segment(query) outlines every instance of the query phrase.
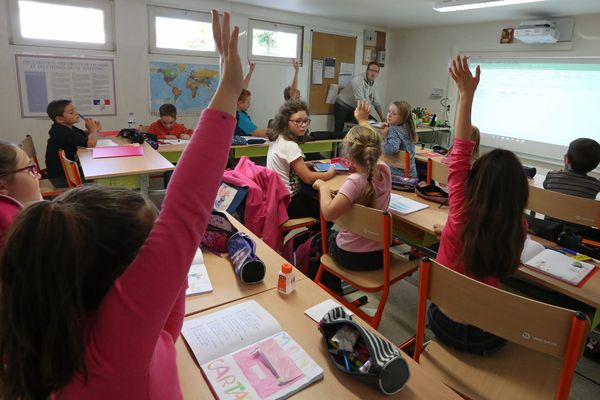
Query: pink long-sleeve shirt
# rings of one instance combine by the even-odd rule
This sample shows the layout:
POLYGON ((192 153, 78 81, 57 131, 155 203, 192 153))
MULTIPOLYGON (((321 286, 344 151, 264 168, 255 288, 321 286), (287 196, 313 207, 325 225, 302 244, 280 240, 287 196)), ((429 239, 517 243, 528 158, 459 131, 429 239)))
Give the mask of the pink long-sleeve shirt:
POLYGON ((55 399, 182 399, 177 371, 175 343, 179 336, 184 315, 185 290, 188 271, 194 255, 204 233, 228 157, 228 153, 236 121, 231 114, 209 109, 203 112, 190 142, 183 154, 174 173, 158 219, 136 258, 107 293, 95 315, 91 317, 86 327, 85 340, 85 361, 88 372, 88 382, 84 383, 82 373, 76 373, 70 383, 53 394, 55 399))
MULTIPOLYGON (((443 265, 463 274, 465 274, 465 268, 458 261, 463 245, 462 238, 464 205, 465 201, 465 188, 466 182, 471 166, 471 156, 476 142, 468 140, 455 139, 453 148, 449 162, 448 188, 449 194, 449 209, 448 218, 440 240, 440 244, 436 260, 443 265)), ((472 277, 491 286, 498 287, 499 283, 499 279, 494 277, 478 278, 472 277)))

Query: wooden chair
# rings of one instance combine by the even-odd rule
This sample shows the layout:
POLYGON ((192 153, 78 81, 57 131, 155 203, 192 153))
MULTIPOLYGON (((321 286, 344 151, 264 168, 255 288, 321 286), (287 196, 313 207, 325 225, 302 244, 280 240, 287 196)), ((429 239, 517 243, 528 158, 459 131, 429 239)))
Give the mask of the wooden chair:
POLYGON ((592 227, 600 228, 600 201, 573 196, 552 191, 530 185, 529 188, 529 198, 527 208, 531 211, 572 223, 592 227))
POLYGON ((79 171, 78 164, 75 162, 68 159, 65 154, 64 150, 60 149, 59 151, 59 155, 65 176, 70 189, 71 188, 76 187, 82 185, 82 180, 79 171))
POLYGON ((532 300, 484 284, 427 259, 421 261, 416 341, 414 359, 465 398, 476 399, 568 399, 569 392, 575 367, 581 356, 587 332, 590 326, 589 321, 584 314, 532 300), (424 339, 427 299, 439 306, 445 313, 508 340, 504 347, 493 355, 481 356, 450 349, 434 339, 424 346, 424 339))
POLYGON ((401 150, 398 154, 390 155, 382 154, 380 160, 391 166, 393 166, 397 168, 404 169, 406 177, 413 178, 418 178, 416 177, 410 177, 410 155, 408 152, 401 150))
POLYGON ((342 217, 334 221, 338 226, 364 238, 381 243, 383 247, 384 261, 383 269, 371 271, 357 271, 346 269, 338 265, 327 253, 327 237, 326 220, 321 213, 321 223, 322 245, 323 254, 320 260, 320 265, 315 280, 321 287, 352 311, 370 324, 373 328, 377 329, 388 297, 391 285, 416 271, 417 264, 393 254, 389 251, 392 235, 392 219, 389 212, 354 204, 342 217), (383 292, 375 314, 371 316, 338 294, 331 290, 321 282, 324 271, 330 272, 354 287, 365 292, 383 292))
MULTIPOLYGON (((50 198, 55 197, 63 193, 67 188, 56 188, 49 179, 40 179, 39 184, 40 188, 40 192, 43 198, 50 198)), ((34 143, 31 136, 28 133, 25 138, 21 143, 21 147, 34 163, 42 175, 45 175, 45 170, 41 170, 40 167, 35 148, 34 143)))
POLYGON ((449 171, 448 169, 448 165, 438 160, 435 160, 428 157, 427 162, 427 184, 431 184, 432 179, 439 184, 439 183, 447 185, 448 179, 448 175, 449 171))

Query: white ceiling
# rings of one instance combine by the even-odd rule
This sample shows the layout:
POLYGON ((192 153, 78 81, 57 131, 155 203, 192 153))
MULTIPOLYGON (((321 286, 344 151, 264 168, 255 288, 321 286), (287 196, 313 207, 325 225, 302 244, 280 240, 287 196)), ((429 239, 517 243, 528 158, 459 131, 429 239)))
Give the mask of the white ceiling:
POLYGON ((442 13, 437 12, 432 9, 435 0, 229 0, 234 3, 238 3, 329 18, 334 18, 346 21, 352 21, 366 25, 399 29, 443 25, 459 24, 506 20, 534 19, 542 17, 570 16, 584 14, 600 13, 600 0, 546 0, 542 2, 510 6, 496 7, 484 9, 442 13))

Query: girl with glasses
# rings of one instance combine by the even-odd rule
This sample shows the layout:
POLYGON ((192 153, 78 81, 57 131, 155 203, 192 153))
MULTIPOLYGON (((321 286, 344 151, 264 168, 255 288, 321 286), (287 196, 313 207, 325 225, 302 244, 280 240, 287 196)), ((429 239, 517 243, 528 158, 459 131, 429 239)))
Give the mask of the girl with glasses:
POLYGON ((288 207, 288 216, 292 218, 313 217, 319 220, 319 205, 310 187, 317 179, 328 180, 334 176, 334 170, 332 166, 327 172, 319 172, 311 171, 304 160, 305 157, 299 145, 305 142, 310 122, 307 105, 304 101, 292 99, 281 106, 271 125, 272 130, 268 132, 270 142, 267 158, 267 168, 276 171, 286 185, 291 194, 291 201, 288 207), (301 183, 309 185, 308 190, 301 190, 301 183))
POLYGON ((40 174, 36 166, 23 150, 14 144, 0 138, 0 249, 2 249, 5 236, 12 222, 23 206, 31 203, 42 200, 39 187, 40 174))

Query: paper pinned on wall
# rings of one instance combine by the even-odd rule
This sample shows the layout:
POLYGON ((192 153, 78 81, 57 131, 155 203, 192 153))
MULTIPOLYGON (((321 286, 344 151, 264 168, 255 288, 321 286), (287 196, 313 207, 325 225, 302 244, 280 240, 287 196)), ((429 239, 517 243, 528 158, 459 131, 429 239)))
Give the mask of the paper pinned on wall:
POLYGON ((335 104, 339 88, 339 85, 335 84, 330 84, 328 88, 327 96, 325 102, 327 104, 335 104))
POLYGON ((319 59, 316 59, 312 60, 312 72, 311 83, 317 85, 323 84, 323 60, 319 59))
POLYGON ((352 75, 348 74, 340 74, 338 78, 338 82, 339 86, 344 87, 349 84, 352 79, 352 75))
POLYGON ((348 74, 353 75, 354 71, 354 64, 341 62, 343 63, 340 64, 340 74, 348 74))
POLYGON ((336 59, 332 57, 325 57, 324 62, 324 68, 323 77, 326 79, 333 79, 335 76, 335 71, 336 59))

